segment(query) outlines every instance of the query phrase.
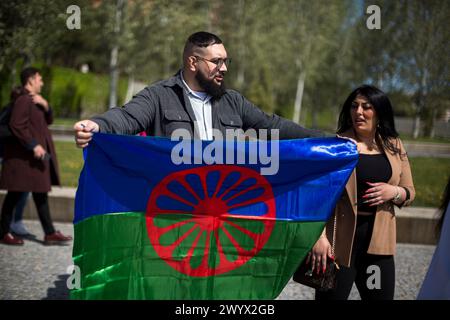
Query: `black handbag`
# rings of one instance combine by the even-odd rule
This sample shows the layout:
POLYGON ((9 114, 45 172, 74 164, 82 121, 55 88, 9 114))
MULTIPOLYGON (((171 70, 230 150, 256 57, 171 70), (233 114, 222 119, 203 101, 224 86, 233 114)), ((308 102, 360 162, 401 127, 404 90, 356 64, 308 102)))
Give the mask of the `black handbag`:
MULTIPOLYGON (((306 257, 295 272, 293 276, 294 281, 312 288, 316 289, 320 291, 327 291, 336 288, 337 281, 336 279, 339 268, 338 264, 332 259, 328 258, 325 273, 321 272, 318 274, 312 271, 312 266, 310 262, 306 265, 306 257)), ((334 253, 336 234, 336 214, 334 217, 333 233, 332 248, 332 254, 334 257, 334 253)))

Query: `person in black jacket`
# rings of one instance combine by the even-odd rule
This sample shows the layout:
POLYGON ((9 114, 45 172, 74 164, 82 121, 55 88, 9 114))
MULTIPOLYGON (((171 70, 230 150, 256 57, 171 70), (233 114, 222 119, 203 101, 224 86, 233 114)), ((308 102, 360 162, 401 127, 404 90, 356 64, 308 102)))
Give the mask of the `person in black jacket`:
MULTIPOLYGON (((10 230, 15 234, 21 236, 25 236, 30 234, 23 223, 23 214, 27 201, 30 192, 24 192, 20 198, 19 202, 17 203, 14 214, 13 219, 10 225, 10 230)), ((22 86, 17 86, 12 89, 10 96, 10 103, 12 107, 18 97, 19 98, 23 90, 22 86)), ((3 142, 0 147, 3 148, 3 142)), ((2 151, 0 154, 3 155, 2 151)))
POLYGON ((38 69, 30 67, 22 70, 21 75, 22 90, 13 105, 9 122, 9 126, 14 138, 4 144, 4 156, 0 179, 0 188, 8 191, 2 205, 0 221, 0 242, 10 245, 24 245, 23 240, 9 232, 14 210, 19 203, 25 192, 32 192, 34 202, 45 234, 43 243, 47 245, 68 243, 72 238, 63 234, 55 229, 51 217, 48 201, 48 193, 53 185, 60 185, 59 173, 56 152, 48 125, 53 122, 52 110, 46 99, 41 96, 41 90, 44 84, 42 77, 38 69))
POLYGON ((205 140, 213 140, 213 129, 218 129, 224 136, 227 129, 268 129, 269 138, 271 129, 278 129, 278 139, 287 139, 325 136, 321 132, 304 128, 293 122, 275 115, 268 115, 261 110, 236 91, 225 88, 224 80, 230 61, 221 39, 215 35, 207 32, 196 32, 189 37, 183 50, 183 68, 172 78, 151 85, 142 90, 121 108, 114 108, 98 116, 77 122, 74 126, 76 145, 82 148, 86 147, 91 139, 94 132, 101 132, 123 134, 136 134, 144 131, 147 135, 170 137, 175 130, 182 128, 188 130, 193 138, 205 140))

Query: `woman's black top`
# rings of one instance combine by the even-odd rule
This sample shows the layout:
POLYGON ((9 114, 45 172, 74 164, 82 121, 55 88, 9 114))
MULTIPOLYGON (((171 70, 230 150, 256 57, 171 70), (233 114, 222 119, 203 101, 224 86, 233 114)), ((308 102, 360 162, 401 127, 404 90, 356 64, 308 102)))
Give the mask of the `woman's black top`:
POLYGON ((357 187, 357 201, 358 211, 369 212, 375 213, 377 206, 369 206, 370 203, 366 204, 362 203, 369 198, 361 198, 371 186, 366 183, 369 182, 373 183, 378 182, 388 182, 392 175, 392 168, 385 154, 382 154, 359 154, 359 160, 356 167, 357 187))

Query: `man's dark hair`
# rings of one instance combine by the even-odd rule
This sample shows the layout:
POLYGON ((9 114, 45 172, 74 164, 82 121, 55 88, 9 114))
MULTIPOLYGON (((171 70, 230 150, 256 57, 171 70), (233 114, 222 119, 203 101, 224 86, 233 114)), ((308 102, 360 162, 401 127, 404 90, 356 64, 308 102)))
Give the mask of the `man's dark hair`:
POLYGON ((201 32, 197 32, 189 36, 187 40, 187 42, 199 47, 207 47, 214 44, 222 44, 222 40, 217 36, 211 33, 202 31, 201 32))
POLYGON ((377 141, 385 148, 395 154, 399 154, 402 158, 404 156, 400 153, 400 149, 391 142, 390 138, 397 138, 399 135, 395 128, 393 108, 390 101, 385 93, 379 89, 371 85, 362 85, 354 90, 345 101, 339 116, 337 133, 339 134, 353 128, 351 117, 351 110, 354 99, 358 96, 365 97, 373 106, 378 118, 378 122, 376 131, 379 137, 376 137, 377 141))
POLYGON ((217 36, 211 33, 203 31, 199 31, 201 32, 197 32, 190 35, 187 40, 183 51, 183 58, 185 62, 187 58, 187 57, 192 54, 193 48, 196 47, 206 48, 207 47, 216 44, 221 44, 223 43, 221 39, 217 36))
POLYGON ((23 69, 20 75, 21 82, 22 86, 25 86, 27 83, 29 78, 33 77, 38 73, 40 73, 39 69, 31 67, 26 67, 28 68, 23 69))

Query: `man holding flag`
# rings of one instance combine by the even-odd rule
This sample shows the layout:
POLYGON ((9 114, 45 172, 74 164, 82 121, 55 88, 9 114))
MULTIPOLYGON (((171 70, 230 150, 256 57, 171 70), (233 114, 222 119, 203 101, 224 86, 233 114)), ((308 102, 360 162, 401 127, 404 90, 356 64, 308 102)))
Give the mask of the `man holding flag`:
POLYGON ((92 137, 92 132, 99 132, 125 134, 136 134, 145 130, 148 136, 163 136, 170 137, 174 130, 181 128, 188 130, 193 137, 205 140, 212 140, 212 128, 219 129, 224 135, 226 129, 279 129, 279 139, 290 139, 325 136, 320 132, 304 128, 290 121, 275 115, 270 116, 266 114, 236 91, 225 89, 224 78, 231 60, 228 56, 221 39, 215 35, 207 32, 198 32, 191 35, 187 40, 183 53, 183 68, 173 77, 147 87, 140 92, 122 108, 114 108, 99 116, 78 122, 74 126, 77 146, 86 147, 92 137))
POLYGON ((323 133, 307 129, 280 117, 267 115, 234 90, 225 90, 223 79, 230 61, 221 40, 211 33, 198 32, 189 37, 183 52, 183 68, 173 77, 145 88, 122 108, 114 108, 99 116, 74 124, 76 144, 84 149, 85 163, 79 181, 75 204, 73 261, 81 270, 81 287, 71 291, 71 297, 77 299, 269 299, 277 297, 321 233, 358 159, 355 144, 338 138, 277 141, 285 139, 322 137, 323 133), (265 146, 258 141, 214 141, 220 132, 222 137, 237 129, 248 130, 255 129, 258 138, 268 138, 265 146), (275 150, 279 157, 276 171, 264 176, 265 161, 257 154, 275 150), (163 137, 175 137, 180 129, 188 135, 181 135, 190 142, 174 162, 174 151, 180 143, 163 137), (152 138, 129 136, 144 131, 152 138), (192 157, 194 161, 178 161, 192 157), (200 148, 201 158, 195 151, 200 148))

